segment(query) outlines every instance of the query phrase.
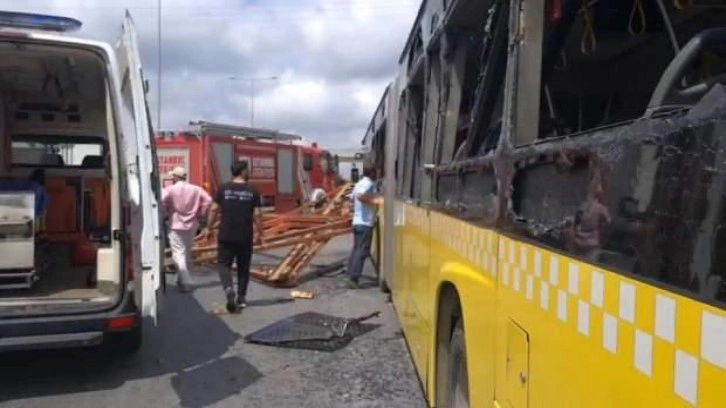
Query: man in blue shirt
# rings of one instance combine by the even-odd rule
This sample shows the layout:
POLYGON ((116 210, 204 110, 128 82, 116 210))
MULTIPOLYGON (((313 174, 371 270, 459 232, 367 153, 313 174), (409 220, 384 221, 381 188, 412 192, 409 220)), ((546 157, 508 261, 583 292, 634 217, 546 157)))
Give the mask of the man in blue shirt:
POLYGON ((348 287, 353 289, 358 287, 358 281, 361 275, 365 261, 370 255, 372 235, 376 219, 377 205, 377 197, 374 179, 376 178, 376 169, 369 165, 365 165, 363 171, 363 177, 355 184, 351 197, 354 203, 354 213, 352 222, 354 238, 354 244, 348 261, 347 270, 348 287))

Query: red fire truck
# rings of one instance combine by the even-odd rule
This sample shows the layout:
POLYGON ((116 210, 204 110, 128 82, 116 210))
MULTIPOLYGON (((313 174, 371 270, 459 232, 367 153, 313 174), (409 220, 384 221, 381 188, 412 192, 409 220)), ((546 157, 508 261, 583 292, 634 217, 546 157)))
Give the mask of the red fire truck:
POLYGON ((175 166, 183 166, 188 170, 190 182, 202 186, 213 194, 221 183, 230 180, 230 167, 234 160, 247 160, 250 170, 250 180, 261 194, 265 206, 274 206, 277 212, 289 211, 308 199, 313 189, 321 188, 327 192, 335 188, 337 165, 335 158, 326 150, 313 143, 303 141, 301 136, 271 130, 227 125, 201 121, 189 123, 189 128, 178 131, 164 131, 157 134, 155 140, 162 184, 167 185, 171 181, 167 175, 175 166))

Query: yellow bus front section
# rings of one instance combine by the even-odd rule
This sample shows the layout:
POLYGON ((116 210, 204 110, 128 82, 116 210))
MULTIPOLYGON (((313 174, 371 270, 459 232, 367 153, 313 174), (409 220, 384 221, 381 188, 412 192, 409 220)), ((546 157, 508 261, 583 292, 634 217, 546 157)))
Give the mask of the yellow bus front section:
POLYGON ((720 387, 726 385, 726 312, 680 295, 462 221, 439 213, 397 201, 397 211, 402 213, 395 230, 396 249, 395 270, 390 276, 393 299, 417 370, 430 401, 435 401, 436 377, 436 333, 439 298, 442 286, 452 285, 458 293, 464 321, 471 407, 715 407, 726 407, 726 393, 720 387))

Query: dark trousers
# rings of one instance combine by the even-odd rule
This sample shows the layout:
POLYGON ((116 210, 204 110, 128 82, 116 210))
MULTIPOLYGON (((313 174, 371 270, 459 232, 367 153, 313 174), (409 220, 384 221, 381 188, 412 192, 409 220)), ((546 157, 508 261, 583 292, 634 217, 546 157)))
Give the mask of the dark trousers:
POLYGON ((232 265, 236 260, 237 268, 237 280, 238 278, 237 295, 239 299, 245 299, 250 276, 250 264, 253 251, 253 245, 251 240, 247 242, 218 242, 218 270, 221 282, 225 291, 233 288, 233 280, 231 272, 232 265))
POLYGON ((362 273, 365 261, 370 255, 373 228, 365 225, 353 225, 354 244, 348 261, 347 270, 347 274, 348 278, 354 281, 358 280, 362 273))

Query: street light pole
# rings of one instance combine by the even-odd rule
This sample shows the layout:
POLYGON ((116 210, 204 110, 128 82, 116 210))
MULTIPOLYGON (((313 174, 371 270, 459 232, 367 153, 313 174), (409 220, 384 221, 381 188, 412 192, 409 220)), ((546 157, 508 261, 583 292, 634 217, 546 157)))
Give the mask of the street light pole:
POLYGON ((251 91, 250 100, 250 125, 253 129, 254 127, 254 108, 255 88, 254 79, 250 79, 250 87, 251 91))
POLYGON ((238 77, 232 76, 228 79, 233 80, 248 80, 250 83, 250 114, 249 112, 250 120, 250 127, 254 127, 254 110, 255 88, 255 81, 268 80, 278 80, 278 76, 264 77, 252 78, 238 77))
POLYGON ((157 129, 161 130, 162 128, 161 119, 162 121, 162 112, 161 114, 162 106, 162 0, 158 0, 157 4, 158 8, 158 13, 157 26, 158 34, 157 43, 158 53, 157 57, 158 61, 157 98, 157 129))

